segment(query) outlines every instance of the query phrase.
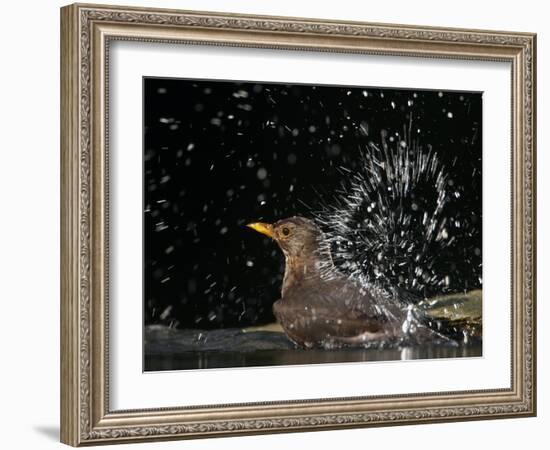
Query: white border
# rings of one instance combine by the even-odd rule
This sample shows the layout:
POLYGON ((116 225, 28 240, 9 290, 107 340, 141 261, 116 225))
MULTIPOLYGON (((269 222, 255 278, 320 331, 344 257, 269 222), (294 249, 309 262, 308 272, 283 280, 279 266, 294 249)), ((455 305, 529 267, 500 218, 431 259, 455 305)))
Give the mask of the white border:
POLYGON ((111 281, 109 302, 110 410, 268 401, 502 388, 510 387, 511 211, 510 178, 511 170, 511 73, 509 64, 503 63, 254 49, 115 41, 111 43, 110 56, 110 219, 111 281), (142 76, 152 76, 294 82, 345 85, 483 91, 483 183, 484 329, 483 358, 291 366, 154 373, 142 374, 142 76))

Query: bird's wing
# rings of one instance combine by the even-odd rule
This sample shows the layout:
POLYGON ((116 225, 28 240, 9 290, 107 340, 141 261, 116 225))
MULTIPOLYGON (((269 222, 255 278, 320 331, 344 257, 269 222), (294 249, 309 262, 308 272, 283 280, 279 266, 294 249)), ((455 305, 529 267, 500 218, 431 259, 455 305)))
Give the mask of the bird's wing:
POLYGON ((376 320, 383 322, 389 322, 395 320, 401 320, 404 316, 402 308, 395 304, 390 295, 386 292, 374 287, 363 287, 343 277, 338 279, 332 280, 326 284, 318 284, 314 289, 320 302, 340 311, 343 315, 364 319, 376 320))
POLYGON ((286 292, 284 297, 274 309, 276 316, 287 323, 293 323, 295 327, 311 325, 311 321, 315 321, 317 328, 331 334, 354 336, 365 332, 376 333, 394 326, 395 311, 390 311, 382 305, 378 305, 375 298, 370 294, 361 290, 358 286, 345 280, 332 280, 328 281, 307 283, 286 292))
POLYGON ((301 344, 324 342, 335 337, 354 337, 366 333, 379 333, 383 324, 377 320, 372 320, 354 313, 346 313, 341 309, 329 308, 318 303, 314 305, 299 304, 293 301, 294 294, 302 300, 303 296, 298 292, 294 292, 290 298, 286 295, 284 300, 280 300, 275 303, 273 310, 276 317, 288 336, 294 341, 301 344))

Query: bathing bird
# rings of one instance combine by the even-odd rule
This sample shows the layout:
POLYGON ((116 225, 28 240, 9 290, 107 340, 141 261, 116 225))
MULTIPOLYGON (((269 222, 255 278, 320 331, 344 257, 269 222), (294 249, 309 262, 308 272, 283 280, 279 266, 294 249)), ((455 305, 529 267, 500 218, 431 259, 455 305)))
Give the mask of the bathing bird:
POLYGON ((280 299, 273 303, 274 315, 288 337, 295 343, 304 348, 337 348, 349 346, 365 346, 396 343, 405 341, 446 340, 443 336, 423 324, 422 313, 411 305, 406 307, 392 299, 392 294, 375 286, 362 286, 356 281, 340 272, 333 264, 329 246, 325 244, 323 232, 313 221, 302 217, 291 217, 271 224, 262 222, 249 223, 248 227, 273 239, 285 255, 285 267, 280 299))

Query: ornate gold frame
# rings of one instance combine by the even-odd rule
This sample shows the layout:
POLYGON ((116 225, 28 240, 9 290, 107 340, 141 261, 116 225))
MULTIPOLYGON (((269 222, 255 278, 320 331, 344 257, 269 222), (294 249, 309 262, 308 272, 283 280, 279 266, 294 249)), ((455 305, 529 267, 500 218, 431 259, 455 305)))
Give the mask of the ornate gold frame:
POLYGON ((535 203, 535 62, 536 38, 534 34, 303 19, 75 4, 61 10, 61 413, 61 441, 71 445, 102 444, 119 442, 318 430, 324 429, 528 416, 536 413, 535 264, 536 226, 535 203), (109 42, 116 39, 216 45, 427 57, 507 61, 512 65, 512 349, 512 386, 508 389, 416 394, 379 397, 300 401, 152 410, 110 411, 108 398, 107 265, 107 190, 107 69, 109 42))

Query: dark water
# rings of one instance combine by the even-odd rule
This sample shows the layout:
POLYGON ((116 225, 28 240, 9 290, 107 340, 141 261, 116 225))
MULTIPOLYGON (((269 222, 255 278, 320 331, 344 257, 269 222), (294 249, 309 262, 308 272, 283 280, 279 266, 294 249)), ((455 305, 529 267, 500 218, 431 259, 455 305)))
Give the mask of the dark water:
POLYGON ((228 329, 208 331, 190 330, 176 330, 164 327, 146 327, 145 332, 144 359, 144 371, 184 370, 217 368, 315 364, 425 359, 469 357, 482 357, 482 347, 480 341, 455 346, 438 344, 431 344, 414 347, 392 348, 351 348, 331 350, 313 349, 307 350, 297 349, 281 332, 263 331, 244 332, 240 329, 228 329))

